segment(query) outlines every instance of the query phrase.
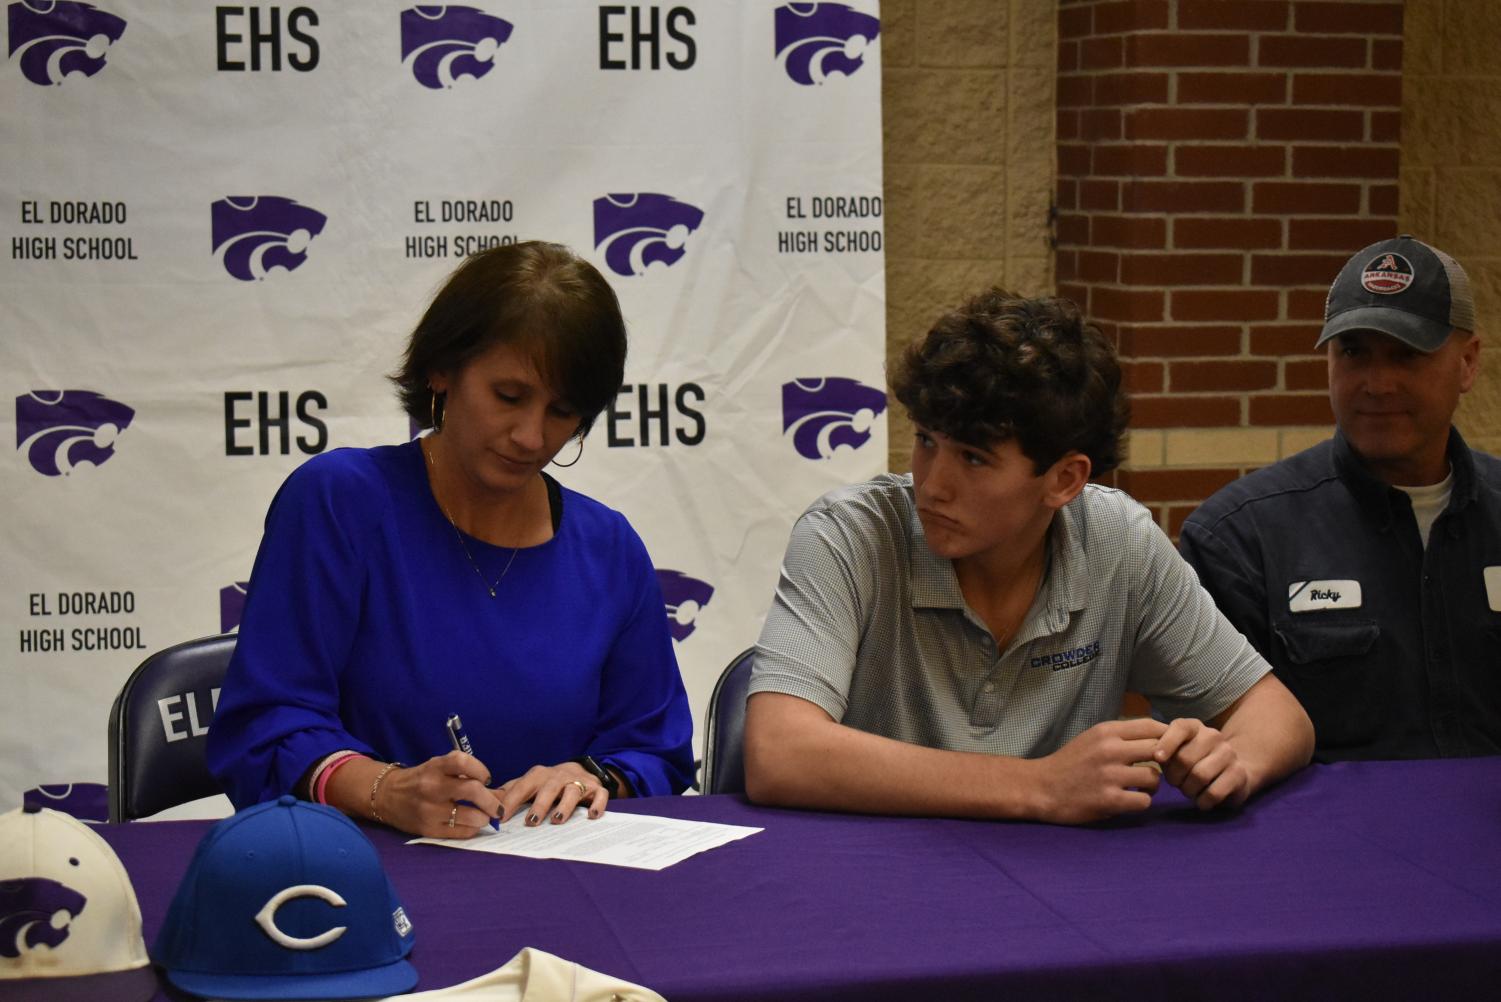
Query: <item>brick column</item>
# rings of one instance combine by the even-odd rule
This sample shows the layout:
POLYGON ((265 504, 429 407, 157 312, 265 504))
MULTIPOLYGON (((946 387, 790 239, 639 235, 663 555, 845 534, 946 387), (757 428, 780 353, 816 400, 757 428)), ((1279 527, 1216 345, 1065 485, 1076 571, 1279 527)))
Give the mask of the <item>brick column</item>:
POLYGON ((1331 425, 1323 357, 1313 352, 1328 283, 1355 249, 1397 233, 1403 6, 1395 2, 1295 2, 1279 0, 1062 0, 1059 10, 1057 275, 1059 294, 1075 299, 1118 343, 1134 399, 1130 459, 1113 481, 1151 507, 1171 535, 1202 498, 1235 478, 1327 436, 1331 425))

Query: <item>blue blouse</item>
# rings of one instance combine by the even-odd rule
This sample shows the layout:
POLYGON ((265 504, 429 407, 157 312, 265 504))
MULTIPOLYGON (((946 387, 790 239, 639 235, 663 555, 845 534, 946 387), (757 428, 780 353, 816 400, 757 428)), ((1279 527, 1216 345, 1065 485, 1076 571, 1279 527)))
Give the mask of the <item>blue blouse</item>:
POLYGON ((431 493, 420 446, 415 442, 371 449, 339 449, 314 457, 290 475, 273 500, 251 578, 240 633, 207 741, 207 763, 238 809, 290 792, 309 767, 329 753, 345 748, 411 765, 451 750, 443 722, 456 712, 496 783, 518 776, 535 764, 554 764, 588 753, 620 770, 639 796, 678 793, 690 782, 692 719, 669 635, 662 595, 646 549, 622 514, 564 487, 561 523, 550 541, 518 551, 491 599, 486 587, 504 571, 513 551, 464 537, 486 580, 482 583, 431 493))

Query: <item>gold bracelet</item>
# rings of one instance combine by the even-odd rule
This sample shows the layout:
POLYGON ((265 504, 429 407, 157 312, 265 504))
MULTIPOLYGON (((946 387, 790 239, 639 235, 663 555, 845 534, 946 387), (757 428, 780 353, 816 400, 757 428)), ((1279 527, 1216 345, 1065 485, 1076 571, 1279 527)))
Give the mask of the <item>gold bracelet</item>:
POLYGON ((393 761, 384 765, 372 784, 370 795, 370 808, 373 819, 382 824, 386 823, 380 816, 376 807, 376 798, 380 785, 390 771, 396 768, 400 768, 401 764, 393 761))

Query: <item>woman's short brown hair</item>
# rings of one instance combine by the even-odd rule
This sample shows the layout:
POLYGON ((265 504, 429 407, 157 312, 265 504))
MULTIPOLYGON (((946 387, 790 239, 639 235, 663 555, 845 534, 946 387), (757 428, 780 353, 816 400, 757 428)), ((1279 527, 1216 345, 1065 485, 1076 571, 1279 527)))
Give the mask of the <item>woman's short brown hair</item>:
POLYGON ((891 381, 893 392, 918 425, 983 449, 1013 438, 1040 475, 1066 454, 1076 451, 1088 456, 1095 477, 1119 466, 1123 436, 1129 420, 1129 402, 1121 386, 1121 374, 1112 344, 1067 299, 1024 299, 994 287, 941 317, 926 336, 908 347, 899 360, 891 381))
POLYGON ((400 369, 390 377, 397 385, 404 410, 419 427, 430 427, 434 395, 428 384, 434 373, 454 373, 497 344, 518 344, 530 354, 542 378, 581 416, 577 435, 585 435, 598 415, 611 403, 623 382, 627 345, 625 326, 615 293, 596 268, 560 244, 533 241, 491 248, 471 255, 448 278, 411 334, 400 369))

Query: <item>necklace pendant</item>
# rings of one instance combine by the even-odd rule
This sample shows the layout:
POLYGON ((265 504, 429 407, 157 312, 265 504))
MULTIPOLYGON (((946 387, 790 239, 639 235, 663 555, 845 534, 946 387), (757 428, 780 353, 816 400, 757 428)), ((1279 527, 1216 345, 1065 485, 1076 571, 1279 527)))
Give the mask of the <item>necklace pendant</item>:
MULTIPOLYGON (((494 584, 490 584, 470 550, 462 534, 452 516, 437 496, 434 483, 434 499, 453 530, 454 534, 471 566, 492 599, 496 598, 496 588, 508 573, 518 554, 520 547, 514 547, 500 576, 496 579, 494 584)), ((419 446, 423 451, 436 476, 436 463, 435 454, 425 447, 419 446)))

